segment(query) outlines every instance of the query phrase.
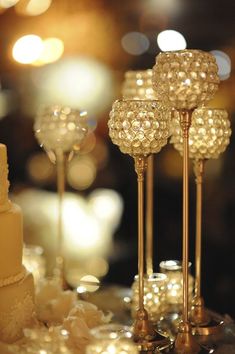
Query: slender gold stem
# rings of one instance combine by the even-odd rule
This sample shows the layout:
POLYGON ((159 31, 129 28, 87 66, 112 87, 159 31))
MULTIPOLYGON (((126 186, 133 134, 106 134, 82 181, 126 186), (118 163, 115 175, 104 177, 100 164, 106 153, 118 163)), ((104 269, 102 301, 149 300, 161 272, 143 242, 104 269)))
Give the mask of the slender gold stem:
POLYGON ((146 158, 144 157, 135 157, 135 169, 137 174, 138 188, 138 268, 139 290, 139 308, 140 310, 144 310, 144 232, 143 211, 144 207, 143 203, 144 203, 143 193, 144 175, 146 167, 146 158))
POLYGON ((60 277, 63 278, 64 256, 63 255, 63 202, 65 187, 65 161, 64 154, 62 150, 57 150, 56 153, 57 175, 57 181, 58 203, 58 222, 57 247, 56 264, 57 270, 59 274, 60 277))
POLYGON ((188 143, 189 137, 189 130, 191 123, 191 119, 192 111, 180 111, 180 121, 183 134, 183 322, 186 323, 188 322, 188 263, 189 259, 188 252, 189 237, 188 232, 188 222, 189 224, 188 210, 189 190, 188 186, 189 172, 188 173, 189 165, 189 147, 188 143))
POLYGON ((154 181, 153 183, 154 177, 154 157, 155 156, 151 155, 148 158, 148 163, 146 177, 146 270, 148 275, 151 275, 153 272, 153 201, 154 181))
POLYGON ((201 297, 201 239, 202 217, 202 185, 203 181, 204 165, 204 161, 202 160, 195 160, 194 163, 194 169, 196 185, 196 228, 195 261, 195 267, 196 271, 195 282, 195 297, 201 297))

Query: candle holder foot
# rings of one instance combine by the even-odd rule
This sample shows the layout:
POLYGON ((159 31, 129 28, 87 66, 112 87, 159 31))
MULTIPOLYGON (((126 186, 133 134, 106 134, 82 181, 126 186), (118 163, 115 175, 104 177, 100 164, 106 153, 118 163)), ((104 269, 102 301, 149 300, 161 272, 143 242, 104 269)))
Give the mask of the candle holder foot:
POLYGON ((190 319, 192 327, 192 333, 196 335, 200 335, 205 336, 214 334, 218 334, 222 329, 223 321, 221 320, 215 319, 210 315, 208 311, 205 307, 204 305, 204 301, 202 297, 198 297, 193 299, 192 307, 191 312, 190 319))
POLYGON ((164 336, 159 333, 154 329, 152 323, 148 319, 148 314, 146 310, 138 310, 136 316, 136 320, 134 324, 134 340, 138 347, 141 352, 147 352, 152 353, 150 352, 158 353, 163 350, 169 348, 172 344, 170 338, 164 336))
POLYGON ((192 334, 192 329, 190 324, 188 323, 181 322, 179 326, 178 332, 175 340, 174 347, 174 353, 179 354, 196 354, 200 353, 201 349, 200 345, 199 345, 195 339, 192 334))

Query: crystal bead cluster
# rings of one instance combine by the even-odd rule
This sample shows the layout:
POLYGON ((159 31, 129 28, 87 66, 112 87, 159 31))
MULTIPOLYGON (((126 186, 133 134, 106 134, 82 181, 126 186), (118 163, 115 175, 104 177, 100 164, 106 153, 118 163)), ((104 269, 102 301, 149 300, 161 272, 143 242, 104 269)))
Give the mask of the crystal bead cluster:
POLYGON ((153 88, 156 90, 157 98, 170 107, 180 110, 181 109, 193 109, 210 100, 218 89, 219 78, 217 73, 218 69, 215 58, 212 54, 198 50, 182 50, 180 51, 160 53, 156 58, 156 63, 153 69, 153 88))
MULTIPOLYGON (((167 278, 166 285, 166 296, 167 310, 170 310, 172 304, 173 305, 181 305, 182 307, 183 299, 183 281, 182 266, 182 262, 175 260, 170 260, 166 261, 162 261, 160 264, 160 271, 165 274, 166 274, 167 278)), ((194 282, 194 280, 191 274, 189 274, 189 301, 191 301, 193 296, 194 282)), ((190 262, 189 267, 190 269, 191 264, 190 262)))
POLYGON ((122 92, 123 98, 128 99, 132 99, 143 100, 141 99, 155 100, 157 99, 155 91, 153 90, 152 81, 152 71, 153 70, 149 69, 148 70, 136 71, 128 71, 125 73, 125 77, 124 82, 122 88, 122 92))
POLYGON ((66 107, 58 105, 54 105, 52 106, 48 106, 43 108, 43 110, 39 112, 36 118, 34 128, 36 137, 39 143, 44 147, 46 151, 56 151, 58 148, 64 152, 68 152, 72 150, 74 145, 81 143, 86 136, 89 130, 88 126, 87 113, 72 109, 70 107, 66 107))
MULTIPOLYGON (((167 280, 167 275, 160 273, 154 273, 150 275, 145 275, 144 280, 144 306, 148 313, 149 317, 153 322, 157 322, 165 312, 167 306, 166 302, 167 280)), ((135 318, 136 311, 138 310, 139 304, 139 285, 138 276, 135 276, 134 284, 133 282, 132 287, 132 300, 131 309, 132 317, 135 318)))
MULTIPOLYGON (((192 117, 192 123, 189 132, 189 157, 195 159, 216 159, 223 152, 224 152, 229 142, 231 134, 230 122, 228 118, 228 114, 226 110, 222 109, 217 109, 202 107, 204 108, 199 108, 194 111, 192 117)), ((170 141, 181 154, 183 153, 183 139, 179 121, 179 115, 175 110, 172 121, 172 135, 170 141)))
POLYGON ((118 100, 113 103, 108 124, 110 137, 113 143, 119 146, 121 152, 129 154, 133 156, 140 155, 146 156, 150 154, 159 152, 166 143, 169 135, 169 130, 170 116, 167 110, 160 105, 158 101, 144 100, 118 100))

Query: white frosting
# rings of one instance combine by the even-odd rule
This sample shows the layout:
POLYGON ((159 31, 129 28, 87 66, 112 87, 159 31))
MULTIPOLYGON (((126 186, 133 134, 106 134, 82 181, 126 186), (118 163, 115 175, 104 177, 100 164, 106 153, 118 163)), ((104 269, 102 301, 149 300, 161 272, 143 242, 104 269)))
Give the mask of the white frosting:
POLYGON ((32 325, 33 316, 34 308, 34 284, 32 275, 26 271, 25 277, 21 280, 13 284, 0 288, 0 340, 8 343, 12 343, 19 339, 23 336, 23 329, 32 325))
POLYGON ((7 150, 5 145, 4 144, 0 144, 0 212, 3 212, 9 210, 11 206, 11 203, 8 198, 9 185, 8 174, 7 154, 7 150))

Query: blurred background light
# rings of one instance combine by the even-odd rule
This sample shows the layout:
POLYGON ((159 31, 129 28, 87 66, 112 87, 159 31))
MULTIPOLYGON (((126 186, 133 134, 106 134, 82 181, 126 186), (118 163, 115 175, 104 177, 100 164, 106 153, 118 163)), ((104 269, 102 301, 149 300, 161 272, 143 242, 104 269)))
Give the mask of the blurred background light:
POLYGON ((183 6, 182 1, 176 0, 148 0, 144 2, 144 6, 152 11, 155 11, 159 13, 163 13, 167 15, 175 15, 179 14, 182 9, 183 6))
POLYGON ((40 54, 40 55, 36 61, 32 63, 33 65, 38 66, 48 64, 57 61, 62 55, 64 51, 64 45, 63 41, 58 38, 48 38, 44 40, 43 41, 43 48, 40 54))
POLYGON ((26 35, 18 39, 15 43, 13 47, 12 54, 14 59, 18 62, 24 64, 29 64, 37 60, 41 54, 43 50, 43 42, 42 40, 39 36, 31 34, 30 35, 26 35))
POLYGON ((19 0, 0 0, 0 6, 3 8, 9 8, 15 5, 19 0))
POLYGON ((55 167, 50 161, 45 153, 41 152, 33 155, 28 159, 26 169, 27 167, 27 172, 31 180, 36 183, 40 185, 47 185, 50 183, 54 182, 56 179, 56 174, 55 167))
POLYGON ((113 190, 103 189, 97 189, 90 194, 89 201, 90 206, 92 211, 100 221, 101 223, 106 222, 114 231, 119 224, 121 216, 123 212, 123 202, 121 198, 118 193, 113 190))
POLYGON ((231 60, 229 56, 224 52, 219 50, 214 50, 210 52, 214 55, 218 66, 218 74, 220 78, 220 80, 225 80, 229 78, 230 77, 231 69, 231 60))
POLYGON ((148 50, 150 44, 148 39, 147 36, 142 33, 138 32, 129 32, 122 37, 121 42, 123 49, 128 53, 134 55, 140 55, 144 53, 148 50))
POLYGON ((158 45, 162 52, 163 51, 172 51, 185 49, 187 45, 186 41, 184 37, 180 32, 173 30, 165 30, 161 32, 160 32, 157 37, 157 41, 158 45))
POLYGON ((35 85, 38 89, 37 102, 37 107, 41 104, 52 104, 56 101, 74 108, 87 110, 89 115, 93 115, 96 117, 107 109, 110 105, 114 97, 113 75, 109 67, 95 59, 88 57, 74 57, 72 58, 61 59, 59 62, 52 65, 40 68, 33 72, 32 73, 32 78, 35 85))
POLYGON ((9 90, 1 90, 0 88, 0 119, 4 118, 5 117, 13 111, 16 107, 15 96, 13 91, 9 90))
POLYGON ((48 10, 52 2, 52 0, 20 0, 16 5, 15 7, 15 11, 20 15, 31 16, 35 16, 40 15, 48 10))
POLYGON ((94 292, 99 289, 100 285, 100 281, 95 276, 91 275, 84 275, 80 280, 80 284, 77 288, 77 292, 79 293, 88 292, 94 292))
POLYGON ((96 166, 93 159, 89 156, 88 155, 84 155, 82 156, 75 156, 69 164, 68 167, 67 178, 69 185, 73 188, 77 190, 84 190, 91 186, 91 185, 94 181, 96 177, 96 166))

